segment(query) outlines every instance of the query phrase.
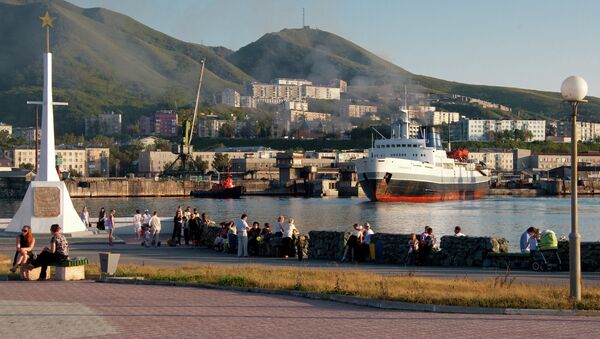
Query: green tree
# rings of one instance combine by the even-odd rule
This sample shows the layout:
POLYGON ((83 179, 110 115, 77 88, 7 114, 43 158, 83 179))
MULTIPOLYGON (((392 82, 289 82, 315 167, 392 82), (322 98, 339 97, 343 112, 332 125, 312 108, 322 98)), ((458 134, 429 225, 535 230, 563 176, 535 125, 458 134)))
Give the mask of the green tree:
POLYGON ((194 162, 195 162, 196 170, 204 174, 205 173, 206 173, 209 167, 209 165, 208 161, 200 160, 202 159, 198 156, 197 156, 194 162))
POLYGON ((34 165, 30 163, 25 163, 23 164, 24 163, 20 164, 19 168, 24 169, 31 171, 34 169, 34 165))
POLYGON ((154 145, 154 149, 157 150, 166 151, 170 151, 171 149, 171 144, 168 140, 157 138, 155 141, 154 145))
POLYGON ((219 136, 225 138, 234 138, 236 133, 235 134, 236 130, 234 123, 235 122, 227 122, 220 127, 219 132, 219 136))
POLYGON ((214 157, 214 159, 212 163, 212 167, 217 171, 219 172, 223 172, 227 171, 228 167, 230 166, 230 162, 229 158, 227 154, 217 153, 216 153, 214 157))

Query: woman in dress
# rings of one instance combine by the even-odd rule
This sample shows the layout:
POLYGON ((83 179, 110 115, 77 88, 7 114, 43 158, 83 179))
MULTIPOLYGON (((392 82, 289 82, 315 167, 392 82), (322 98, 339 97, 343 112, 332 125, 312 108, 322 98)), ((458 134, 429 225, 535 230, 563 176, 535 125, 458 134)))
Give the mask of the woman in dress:
POLYGON ((142 233, 142 229, 143 217, 141 213, 140 209, 136 209, 136 213, 133 217, 133 221, 134 231, 136 235, 136 239, 139 241, 143 234, 142 233))
POLYGON ((89 214, 87 206, 84 206, 82 211, 81 218, 86 228, 92 227, 91 226, 89 219, 89 214))
POLYGON ((182 210, 178 209, 174 218, 174 221, 173 232, 170 244, 172 246, 181 245, 181 234, 184 220, 182 210))
POLYGON ((105 230, 106 215, 106 211, 104 207, 101 207, 98 218, 97 227, 98 230, 105 230))
MULTIPOLYGON (((33 249, 35 245, 35 239, 32 233, 30 225, 25 225, 22 229, 21 233, 16 239, 16 251, 15 256, 11 270, 14 274, 20 265, 26 264, 33 249)), ((22 270, 22 277, 25 281, 29 279, 28 274, 28 270, 22 270)))
POLYGON ((116 211, 113 209, 111 209, 109 215, 106 219, 105 227, 108 233, 109 246, 113 246, 113 235, 115 224, 114 218, 116 211))

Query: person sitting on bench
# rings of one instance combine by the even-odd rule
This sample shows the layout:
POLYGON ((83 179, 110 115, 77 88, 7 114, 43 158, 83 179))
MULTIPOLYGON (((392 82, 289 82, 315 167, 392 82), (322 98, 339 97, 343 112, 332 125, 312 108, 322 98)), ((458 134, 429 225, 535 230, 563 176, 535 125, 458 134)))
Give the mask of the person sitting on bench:
POLYGON ((60 261, 68 259, 68 243, 65 237, 61 233, 61 227, 57 224, 53 224, 50 229, 53 236, 50 241, 50 247, 46 247, 30 265, 30 269, 41 266, 41 272, 38 280, 45 280, 46 278, 47 266, 60 261))

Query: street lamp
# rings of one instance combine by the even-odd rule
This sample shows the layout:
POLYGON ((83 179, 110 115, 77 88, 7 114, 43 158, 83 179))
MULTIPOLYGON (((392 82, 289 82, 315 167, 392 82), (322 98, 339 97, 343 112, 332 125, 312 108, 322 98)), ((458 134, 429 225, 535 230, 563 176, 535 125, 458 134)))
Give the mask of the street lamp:
POLYGON ((578 165, 577 142, 578 141, 576 124, 577 120, 577 108, 579 103, 588 102, 584 99, 587 94, 588 88, 586 81, 582 78, 578 76, 570 76, 564 80, 561 86, 561 92, 563 99, 571 105, 572 111, 571 155, 571 231, 569 235, 569 256, 570 278, 570 297, 574 300, 581 301, 581 274, 580 251, 580 235, 578 231, 577 201, 578 165))

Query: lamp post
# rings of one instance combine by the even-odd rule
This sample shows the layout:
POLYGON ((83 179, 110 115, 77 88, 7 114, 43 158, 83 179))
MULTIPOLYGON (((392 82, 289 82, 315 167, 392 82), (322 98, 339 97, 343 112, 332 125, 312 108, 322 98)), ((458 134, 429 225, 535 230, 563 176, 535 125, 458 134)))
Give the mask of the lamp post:
POLYGON ((564 80, 561 86, 561 92, 563 99, 571 105, 572 111, 571 155, 571 231, 569 235, 569 257, 570 279, 570 297, 574 300, 581 301, 581 274, 580 251, 580 235, 578 231, 577 199, 578 167, 577 141, 578 142, 576 123, 577 121, 577 108, 579 103, 586 102, 584 99, 587 94, 588 88, 586 81, 582 78, 578 76, 571 76, 564 80))

